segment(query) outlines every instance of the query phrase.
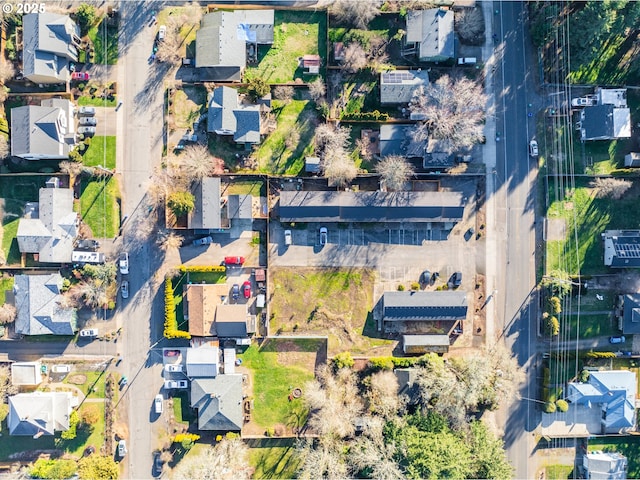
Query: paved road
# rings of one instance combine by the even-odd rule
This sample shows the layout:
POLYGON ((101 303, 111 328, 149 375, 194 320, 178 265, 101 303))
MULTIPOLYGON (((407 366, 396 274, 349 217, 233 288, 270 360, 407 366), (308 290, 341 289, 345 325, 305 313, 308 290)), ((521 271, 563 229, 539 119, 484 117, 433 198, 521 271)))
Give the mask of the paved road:
MULTIPOLYGON (((498 228, 496 241, 498 254, 497 264, 505 267, 497 270, 496 334, 501 335, 513 350, 521 366, 532 372, 519 392, 524 399, 536 397, 534 369, 527 368, 535 361, 537 297, 535 290, 535 249, 536 163, 528 156, 528 142, 535 134, 535 116, 528 118, 529 104, 537 104, 535 93, 535 64, 530 61, 526 19, 526 6, 524 2, 494 2, 493 27, 500 43, 495 49, 500 60, 495 72, 496 128, 501 137, 496 147, 496 168, 495 173, 497 204, 496 217, 498 228)), ((499 412, 506 417, 504 438, 508 456, 515 468, 515 478, 531 478, 535 473, 535 465, 530 462, 533 445, 532 432, 536 425, 538 413, 533 402, 521 399, 499 412)))
POLYGON ((111 341, 101 341, 97 340, 89 341, 81 341, 77 344, 73 341, 37 342, 8 340, 0 341, 0 352, 7 355, 10 360, 17 361, 29 361, 38 359, 44 356, 63 355, 82 356, 109 357, 115 355, 117 344, 111 341))

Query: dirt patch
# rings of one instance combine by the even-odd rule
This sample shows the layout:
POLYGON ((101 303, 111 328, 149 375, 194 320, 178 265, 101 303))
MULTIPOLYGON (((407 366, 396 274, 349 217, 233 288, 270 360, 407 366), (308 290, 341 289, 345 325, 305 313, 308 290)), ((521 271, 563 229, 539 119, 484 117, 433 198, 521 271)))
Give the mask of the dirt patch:
POLYGON ((24 451, 9 455, 9 458, 13 460, 30 461, 35 461, 41 458, 47 459, 54 458, 60 458, 64 452, 56 449, 57 450, 42 450, 24 451))
POLYGON ((547 218, 546 221, 546 241, 564 241, 566 237, 566 223, 564 219, 560 218, 555 218, 551 219, 547 218))
POLYGON ((287 352, 277 352, 277 358, 278 362, 283 365, 298 365, 302 366, 310 371, 315 371, 316 363, 316 354, 307 352, 285 351, 287 352))
POLYGON ((87 379, 86 375, 80 374, 72 374, 67 377, 67 382, 74 385, 82 385, 86 383, 87 379))

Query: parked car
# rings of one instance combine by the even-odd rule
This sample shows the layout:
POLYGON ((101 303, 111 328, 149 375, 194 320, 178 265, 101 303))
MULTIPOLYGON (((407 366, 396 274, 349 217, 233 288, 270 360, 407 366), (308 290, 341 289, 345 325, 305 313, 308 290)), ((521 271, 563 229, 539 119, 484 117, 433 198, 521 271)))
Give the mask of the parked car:
POLYGON ((127 454, 127 452, 126 441, 123 439, 118 441, 118 456, 122 458, 123 457, 127 454))
POLYGON ((472 227, 471 227, 465 232, 464 237, 465 241, 469 241, 473 236, 475 233, 475 229, 472 227))
POLYGON ((96 128, 93 126, 81 126, 77 129, 77 133, 80 134, 87 136, 92 136, 96 134, 96 128))
POLYGON ((284 234, 285 245, 288 246, 292 244, 292 234, 291 230, 286 230, 285 229, 284 234))
POLYGON ((196 134, 186 134, 184 135, 183 135, 180 141, 181 142, 192 142, 194 143, 198 141, 198 138, 196 134))
POLYGON ((129 272, 129 260, 128 253, 124 252, 120 254, 119 261, 119 265, 120 273, 123 275, 127 275, 129 272))
POLYGON ((194 246, 200 246, 209 245, 213 243, 213 240, 211 236, 206 237, 194 240, 193 243, 194 246))
POLYGON ((239 284, 234 284, 231 291, 232 297, 234 300, 239 298, 240 291, 240 287, 239 284))
POLYGON ((171 357, 180 355, 180 350, 166 350, 165 348, 164 352, 164 356, 171 357))
POLYGON ((70 365, 53 365, 51 369, 52 373, 68 373, 72 370, 71 369, 70 365))
POLYGON ((121 287, 121 294, 123 299, 127 299, 129 296, 129 282, 126 280, 122 282, 121 287))
POLYGON ((73 72, 71 76, 71 79, 75 81, 87 81, 91 78, 90 77, 89 73, 85 72, 73 72))
POLYGON ((167 372, 182 372, 183 370, 183 364, 165 364, 164 369, 167 372))
POLYGON ((249 281, 245 281, 243 284, 242 288, 243 294, 245 299, 249 299, 251 296, 251 282, 249 281))
POLYGON ((162 472, 163 466, 163 462, 161 456, 161 452, 156 450, 153 454, 153 470, 152 475, 155 477, 160 476, 162 472))
POLYGON ((225 257, 224 262, 227 265, 238 265, 240 266, 244 264, 245 260, 245 258, 240 256, 232 256, 228 257, 225 257))
POLYGON ((158 32, 158 39, 159 41, 163 41, 165 39, 167 27, 164 25, 160 25, 158 32))
POLYGON ((79 120, 79 124, 85 126, 96 126, 97 124, 97 119, 94 117, 84 116, 86 117, 80 117, 79 120))
POLYGON ((624 343, 626 340, 627 339, 623 336, 611 336, 609 340, 611 344, 615 344, 624 343))
POLYGON ((430 282, 431 276, 431 272, 428 270, 426 270, 422 272, 420 276, 419 282, 423 284, 429 284, 430 282))
POLYGON ((77 112, 79 116, 94 116, 96 112, 95 107, 89 106, 83 106, 79 108, 77 112))
POLYGON ((100 245, 99 241, 95 240, 82 239, 77 241, 76 246, 75 248, 78 250, 82 250, 93 251, 97 250, 100 246, 100 245))
POLYGON ((321 227, 319 230, 319 241, 320 245, 324 246, 327 242, 328 238, 328 229, 325 227, 321 227))
POLYGON ((163 398, 161 394, 159 394, 155 396, 154 403, 154 410, 156 414, 161 414, 163 411, 163 398))
POLYGON ((533 140, 531 140, 529 144, 529 150, 530 156, 535 157, 539 156, 538 155, 538 145, 537 141, 533 140))
POLYGON ((448 283, 449 287, 455 289, 461 286, 462 278, 462 273, 458 271, 453 274, 450 278, 448 283))
POLYGON ((581 107, 592 106, 597 105, 597 98, 594 96, 584 96, 586 97, 573 98, 571 102, 572 107, 581 107))
POLYGON ((165 380, 164 384, 164 388, 167 389, 180 389, 187 388, 187 380, 165 380))
POLYGON ((96 337, 100 334, 99 333, 97 328, 92 328, 88 329, 82 329, 79 334, 80 337, 96 337))

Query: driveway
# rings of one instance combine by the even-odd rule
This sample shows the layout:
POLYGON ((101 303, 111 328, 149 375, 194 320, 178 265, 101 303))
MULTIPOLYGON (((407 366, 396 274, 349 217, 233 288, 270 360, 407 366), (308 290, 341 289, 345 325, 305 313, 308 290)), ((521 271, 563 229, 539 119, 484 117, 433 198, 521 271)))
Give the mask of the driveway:
POLYGON ((117 112, 115 111, 115 107, 95 107, 96 111, 95 117, 97 121, 96 132, 96 136, 116 136, 117 132, 117 112))

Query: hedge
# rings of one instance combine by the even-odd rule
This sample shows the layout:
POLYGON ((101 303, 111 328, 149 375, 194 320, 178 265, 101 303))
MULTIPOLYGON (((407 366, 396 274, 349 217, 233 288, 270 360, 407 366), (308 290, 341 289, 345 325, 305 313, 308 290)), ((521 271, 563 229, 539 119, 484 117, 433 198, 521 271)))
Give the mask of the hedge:
POLYGON ((371 357, 368 362, 368 367, 374 370, 391 370, 395 368, 407 368, 417 366, 423 366, 429 363, 429 355, 425 355, 420 357, 412 357, 408 358, 404 357, 394 357, 390 356, 378 357, 371 357))
POLYGON ((221 265, 209 266, 189 266, 181 265, 178 270, 182 273, 189 272, 193 272, 193 273, 197 272, 201 273, 202 272, 226 272, 226 267, 221 265))
POLYGON ((586 356, 592 358, 616 358, 616 354, 613 352, 600 351, 596 351, 594 352, 588 352, 587 351, 586 356))
POLYGON ((376 121, 385 121, 389 120, 389 115, 386 113, 382 113, 377 110, 372 111, 374 112, 363 112, 345 113, 341 115, 341 119, 346 120, 376 121))
POLYGON ((179 330, 178 327, 176 315, 176 310, 174 298, 174 291, 171 278, 165 278, 165 317, 163 336, 168 339, 177 338, 182 338, 191 339, 190 333, 179 330))

